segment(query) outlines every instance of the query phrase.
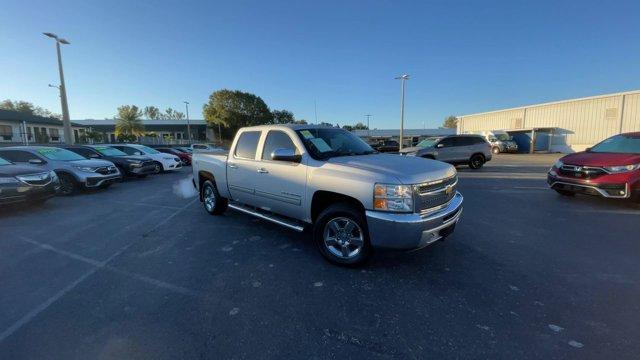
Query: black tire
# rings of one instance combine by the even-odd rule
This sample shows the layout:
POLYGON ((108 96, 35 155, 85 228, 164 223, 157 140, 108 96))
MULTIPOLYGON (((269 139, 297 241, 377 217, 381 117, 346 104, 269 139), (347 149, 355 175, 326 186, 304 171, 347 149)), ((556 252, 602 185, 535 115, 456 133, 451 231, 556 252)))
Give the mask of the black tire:
POLYGON ((557 193, 563 196, 571 197, 575 196, 575 192, 569 191, 568 190, 554 189, 557 193))
POLYGON ((62 173, 58 175, 60 183, 60 190, 59 190, 61 195, 66 196, 72 195, 77 192, 78 188, 78 184, 74 178, 70 174, 62 173))
POLYGON ((476 170, 482 168, 485 162, 485 158, 484 155, 480 154, 475 154, 471 156, 471 157, 468 164, 469 168, 476 170))
POLYGON ((328 207, 320 213, 313 226, 313 236, 320 252, 329 262, 340 265, 353 267, 364 264, 370 257, 372 252, 366 221, 363 212, 354 206, 347 203, 338 203, 328 207), (331 224, 336 224, 345 223, 344 227, 339 228, 340 234, 336 233, 331 224), (357 228, 352 226, 350 232, 347 228, 349 224, 356 224, 357 228), (353 243, 350 240, 346 241, 346 245, 340 243, 347 239, 356 239, 353 243), (341 252, 342 256, 336 253, 341 252))
POLYGON ((206 180, 202 185, 201 190, 201 197, 204 209, 211 215, 219 215, 223 214, 226 210, 228 206, 228 200, 220 195, 214 183, 210 180, 206 180))
POLYGON ((500 149, 497 147, 493 147, 492 149, 492 153, 494 154, 498 154, 500 153, 500 149))
POLYGON ((157 174, 164 172, 164 170, 163 165, 159 162, 154 162, 154 173, 157 174))

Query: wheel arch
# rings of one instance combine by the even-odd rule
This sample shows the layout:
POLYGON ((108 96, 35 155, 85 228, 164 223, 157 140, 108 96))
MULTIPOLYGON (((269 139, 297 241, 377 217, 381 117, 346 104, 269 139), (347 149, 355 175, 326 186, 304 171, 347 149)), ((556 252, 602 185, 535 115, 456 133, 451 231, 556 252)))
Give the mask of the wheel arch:
POLYGON ((339 203, 346 203, 352 205, 364 213, 365 209, 363 204, 357 199, 353 197, 343 194, 335 192, 323 190, 319 190, 314 193, 312 198, 311 205, 310 214, 312 223, 314 223, 322 211, 332 204, 339 203))

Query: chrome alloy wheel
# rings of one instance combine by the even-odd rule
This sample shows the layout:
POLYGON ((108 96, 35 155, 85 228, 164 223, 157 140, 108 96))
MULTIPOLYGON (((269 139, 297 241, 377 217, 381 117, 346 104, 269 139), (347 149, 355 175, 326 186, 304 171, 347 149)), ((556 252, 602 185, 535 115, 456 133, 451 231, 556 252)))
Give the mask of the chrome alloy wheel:
POLYGON ((356 256, 361 252, 364 245, 364 237, 363 232, 359 225, 354 221, 345 217, 339 217, 330 220, 325 226, 323 234, 324 244, 327 249, 334 255, 342 259, 350 259, 356 256))
POLYGON ((204 189, 203 196, 204 203, 207 210, 207 211, 212 212, 215 207, 216 201, 215 195, 212 187, 207 185, 204 189))

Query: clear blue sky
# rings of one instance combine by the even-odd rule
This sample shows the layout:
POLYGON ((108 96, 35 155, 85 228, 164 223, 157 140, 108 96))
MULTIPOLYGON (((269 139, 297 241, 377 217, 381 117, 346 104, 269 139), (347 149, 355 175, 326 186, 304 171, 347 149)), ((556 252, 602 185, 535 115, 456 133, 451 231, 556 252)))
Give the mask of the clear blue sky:
POLYGON ((175 1, 26 1, 4 0, 0 12, 0 70, 0 98, 27 100, 59 113, 60 107, 56 91, 46 85, 58 83, 54 43, 40 33, 52 31, 72 42, 62 50, 72 119, 113 117, 119 104, 152 105, 183 110, 183 99, 191 102, 191 118, 202 118, 201 108, 212 91, 223 88, 238 89, 260 95, 272 109, 289 109, 298 117, 313 121, 315 99, 320 121, 345 124, 364 120, 363 114, 374 114, 372 128, 398 128, 400 83, 392 78, 405 72, 412 76, 407 88, 406 105, 407 128, 437 127, 445 116, 640 88, 640 1, 630 1, 347 1, 175 1))

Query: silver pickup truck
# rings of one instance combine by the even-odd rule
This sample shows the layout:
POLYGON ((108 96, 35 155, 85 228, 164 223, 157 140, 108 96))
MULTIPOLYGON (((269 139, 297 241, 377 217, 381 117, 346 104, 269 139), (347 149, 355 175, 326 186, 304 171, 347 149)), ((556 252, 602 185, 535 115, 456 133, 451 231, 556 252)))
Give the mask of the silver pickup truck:
POLYGON ((368 145, 350 132, 337 128, 308 125, 268 125, 243 128, 238 131, 228 154, 217 152, 194 152, 192 161, 194 182, 206 211, 213 215, 222 214, 228 207, 302 232, 307 226, 312 228, 313 237, 323 256, 332 262, 344 265, 360 264, 369 257, 373 248, 413 249, 428 245, 451 234, 462 213, 463 196, 456 190, 458 178, 454 166, 436 160, 377 153, 368 145))

